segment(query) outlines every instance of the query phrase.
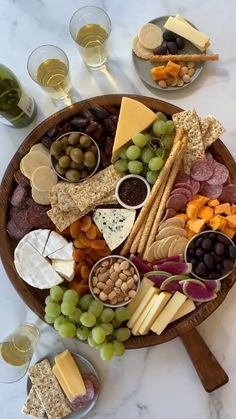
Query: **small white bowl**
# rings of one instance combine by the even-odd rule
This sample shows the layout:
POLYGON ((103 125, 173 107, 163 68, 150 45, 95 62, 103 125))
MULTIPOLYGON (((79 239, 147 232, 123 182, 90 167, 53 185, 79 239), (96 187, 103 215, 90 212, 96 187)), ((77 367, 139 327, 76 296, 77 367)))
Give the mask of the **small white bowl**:
POLYGON ((121 178, 118 182, 116 186, 115 193, 117 200, 121 206, 127 209, 139 209, 143 206, 147 199, 150 193, 150 186, 146 179, 139 175, 131 174, 130 174, 121 178), (145 184, 147 192, 146 195, 146 197, 143 202, 135 206, 132 206, 127 204, 123 202, 119 195, 119 189, 122 183, 129 178, 136 178, 141 180, 145 184))

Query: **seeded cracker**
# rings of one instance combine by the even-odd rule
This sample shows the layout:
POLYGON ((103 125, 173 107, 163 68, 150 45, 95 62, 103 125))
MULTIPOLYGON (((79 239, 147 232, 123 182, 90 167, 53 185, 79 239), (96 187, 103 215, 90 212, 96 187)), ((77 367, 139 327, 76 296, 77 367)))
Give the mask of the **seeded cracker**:
POLYGON ((181 128, 182 127, 187 133, 192 127, 193 123, 198 123, 199 120, 196 112, 195 109, 191 109, 193 110, 188 110, 174 114, 172 115, 172 119, 177 127, 181 128))
POLYGON ((34 386, 32 386, 29 393, 27 398, 22 408, 22 413, 26 415, 26 416, 30 416, 36 418, 44 418, 46 413, 44 408, 37 394, 34 386))
POLYGON ((205 157, 205 148, 202 139, 199 123, 192 124, 192 128, 187 132, 188 143, 184 156, 183 160, 184 164, 184 172, 188 174, 190 173, 191 166, 192 164, 195 160, 204 159, 205 157))
POLYGON ((68 415, 72 412, 67 404, 66 399, 62 391, 60 386, 52 372, 52 370, 48 360, 44 358, 44 360, 35 365, 29 369, 28 373, 33 385, 49 419, 59 419, 63 418, 68 415))
POLYGON ((207 131, 211 124, 211 120, 208 116, 204 118, 199 118, 199 121, 202 137, 204 143, 204 137, 207 131))
POLYGON ((209 127, 203 139, 205 149, 207 148, 222 135, 225 131, 225 129, 217 119, 210 115, 207 117, 211 122, 209 127))

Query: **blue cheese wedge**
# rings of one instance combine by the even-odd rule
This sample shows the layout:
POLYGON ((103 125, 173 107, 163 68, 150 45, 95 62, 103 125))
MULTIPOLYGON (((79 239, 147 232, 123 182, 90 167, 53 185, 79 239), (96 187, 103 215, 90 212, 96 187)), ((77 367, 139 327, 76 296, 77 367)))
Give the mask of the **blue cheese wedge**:
POLYGON ((130 232, 135 220, 136 211, 127 209, 116 209, 99 209, 95 210, 93 215, 93 219, 98 228, 102 234, 107 244, 111 251, 115 249, 126 239, 130 232))

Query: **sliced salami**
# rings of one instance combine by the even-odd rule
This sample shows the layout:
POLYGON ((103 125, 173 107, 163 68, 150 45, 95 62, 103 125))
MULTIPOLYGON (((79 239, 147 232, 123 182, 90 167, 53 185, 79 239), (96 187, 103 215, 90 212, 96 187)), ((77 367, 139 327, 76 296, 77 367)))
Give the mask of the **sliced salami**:
POLYGON ((228 202, 232 204, 232 203, 236 203, 236 185, 234 184, 230 184, 225 186, 224 185, 222 193, 219 198, 220 202, 228 202))
POLYGON ((195 180, 191 179, 190 185, 192 190, 192 194, 193 196, 197 194, 199 192, 200 188, 200 182, 199 182, 195 180))
POLYGON ((227 180, 229 176, 229 172, 226 166, 220 163, 216 162, 214 166, 213 173, 213 174, 207 181, 208 184, 213 185, 223 185, 227 180))
POLYGON ((186 209, 187 199, 185 195, 181 194, 174 194, 176 195, 171 195, 168 200, 166 206, 166 208, 171 208, 175 210, 176 212, 183 211, 186 209))
POLYGON ((175 184, 178 183, 190 183, 190 175, 186 174, 183 172, 178 172, 175 179, 175 184))
POLYGON ((16 207, 12 206, 11 205, 9 212, 9 216, 10 218, 14 218, 15 215, 20 211, 21 211, 21 208, 16 207))
POLYGON ((92 382, 94 389, 96 395, 98 393, 100 388, 100 384, 99 381, 95 375, 91 373, 87 373, 82 375, 83 379, 87 378, 92 382))
POLYGON ((175 210, 172 208, 168 208, 165 213, 165 214, 160 223, 160 224, 166 220, 173 217, 177 214, 176 210, 175 210))
POLYGON ((211 199, 215 199, 220 197, 221 193, 222 193, 223 187, 222 185, 211 185, 207 182, 203 182, 201 186, 200 191, 201 194, 211 199))
POLYGON ((72 410, 75 411, 80 409, 84 407, 93 399, 95 395, 95 391, 93 383, 91 379, 87 377, 84 377, 84 382, 86 389, 86 393, 84 396, 80 396, 76 398, 73 402, 69 402, 69 404, 72 410))
POLYGON ((40 207, 35 205, 29 205, 27 209, 27 220, 32 226, 33 227, 39 227, 41 223, 42 212, 40 207))
POLYGON ((14 216, 13 219, 16 225, 21 229, 29 232, 33 227, 31 223, 28 222, 27 215, 27 209, 22 209, 22 210, 17 212, 14 216))
POLYGON ((30 186, 30 180, 25 176, 23 174, 19 169, 18 171, 14 173, 14 177, 16 182, 21 186, 26 189, 28 189, 30 186))
POLYGON ((11 219, 7 224, 7 231, 10 237, 15 240, 20 240, 29 232, 27 229, 21 228, 18 227, 15 222, 14 219, 11 219))
POLYGON ((213 170, 211 166, 208 164, 208 160, 198 160, 194 161, 191 167, 191 172, 190 170, 191 176, 192 178, 197 181, 205 181, 209 179, 212 175, 213 174, 213 170))
POLYGON ((25 200, 27 196, 27 191, 21 185, 17 185, 11 197, 10 201, 12 205, 17 207, 21 207, 25 205, 25 200))
POLYGON ((190 201, 191 200, 193 196, 192 192, 190 192, 190 190, 186 188, 177 188, 172 190, 170 195, 180 194, 178 193, 185 195, 188 201, 190 201))
POLYGON ((190 182, 188 183, 177 183, 173 185, 172 190, 179 189, 177 188, 182 188, 187 189, 192 193, 191 183, 190 182))
POLYGON ((54 225, 48 216, 46 212, 42 212, 44 213, 41 213, 40 223, 39 224, 40 228, 47 229, 55 229, 55 226, 54 225))

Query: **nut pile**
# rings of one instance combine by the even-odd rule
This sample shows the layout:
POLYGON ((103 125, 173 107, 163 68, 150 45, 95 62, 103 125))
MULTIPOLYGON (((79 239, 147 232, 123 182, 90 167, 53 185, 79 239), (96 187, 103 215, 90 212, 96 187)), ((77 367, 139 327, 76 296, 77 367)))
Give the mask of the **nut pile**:
POLYGON ((158 82, 159 87, 163 88, 164 89, 170 87, 181 87, 185 84, 187 84, 191 81, 191 77, 195 74, 195 63, 193 62, 180 62, 177 64, 181 65, 181 67, 179 73, 177 77, 170 76, 166 79, 160 80, 158 82))
POLYGON ((134 268, 129 261, 119 258, 110 258, 102 261, 96 268, 92 276, 91 285, 93 293, 102 301, 114 305, 128 301, 135 296, 138 284, 138 276, 134 268))

